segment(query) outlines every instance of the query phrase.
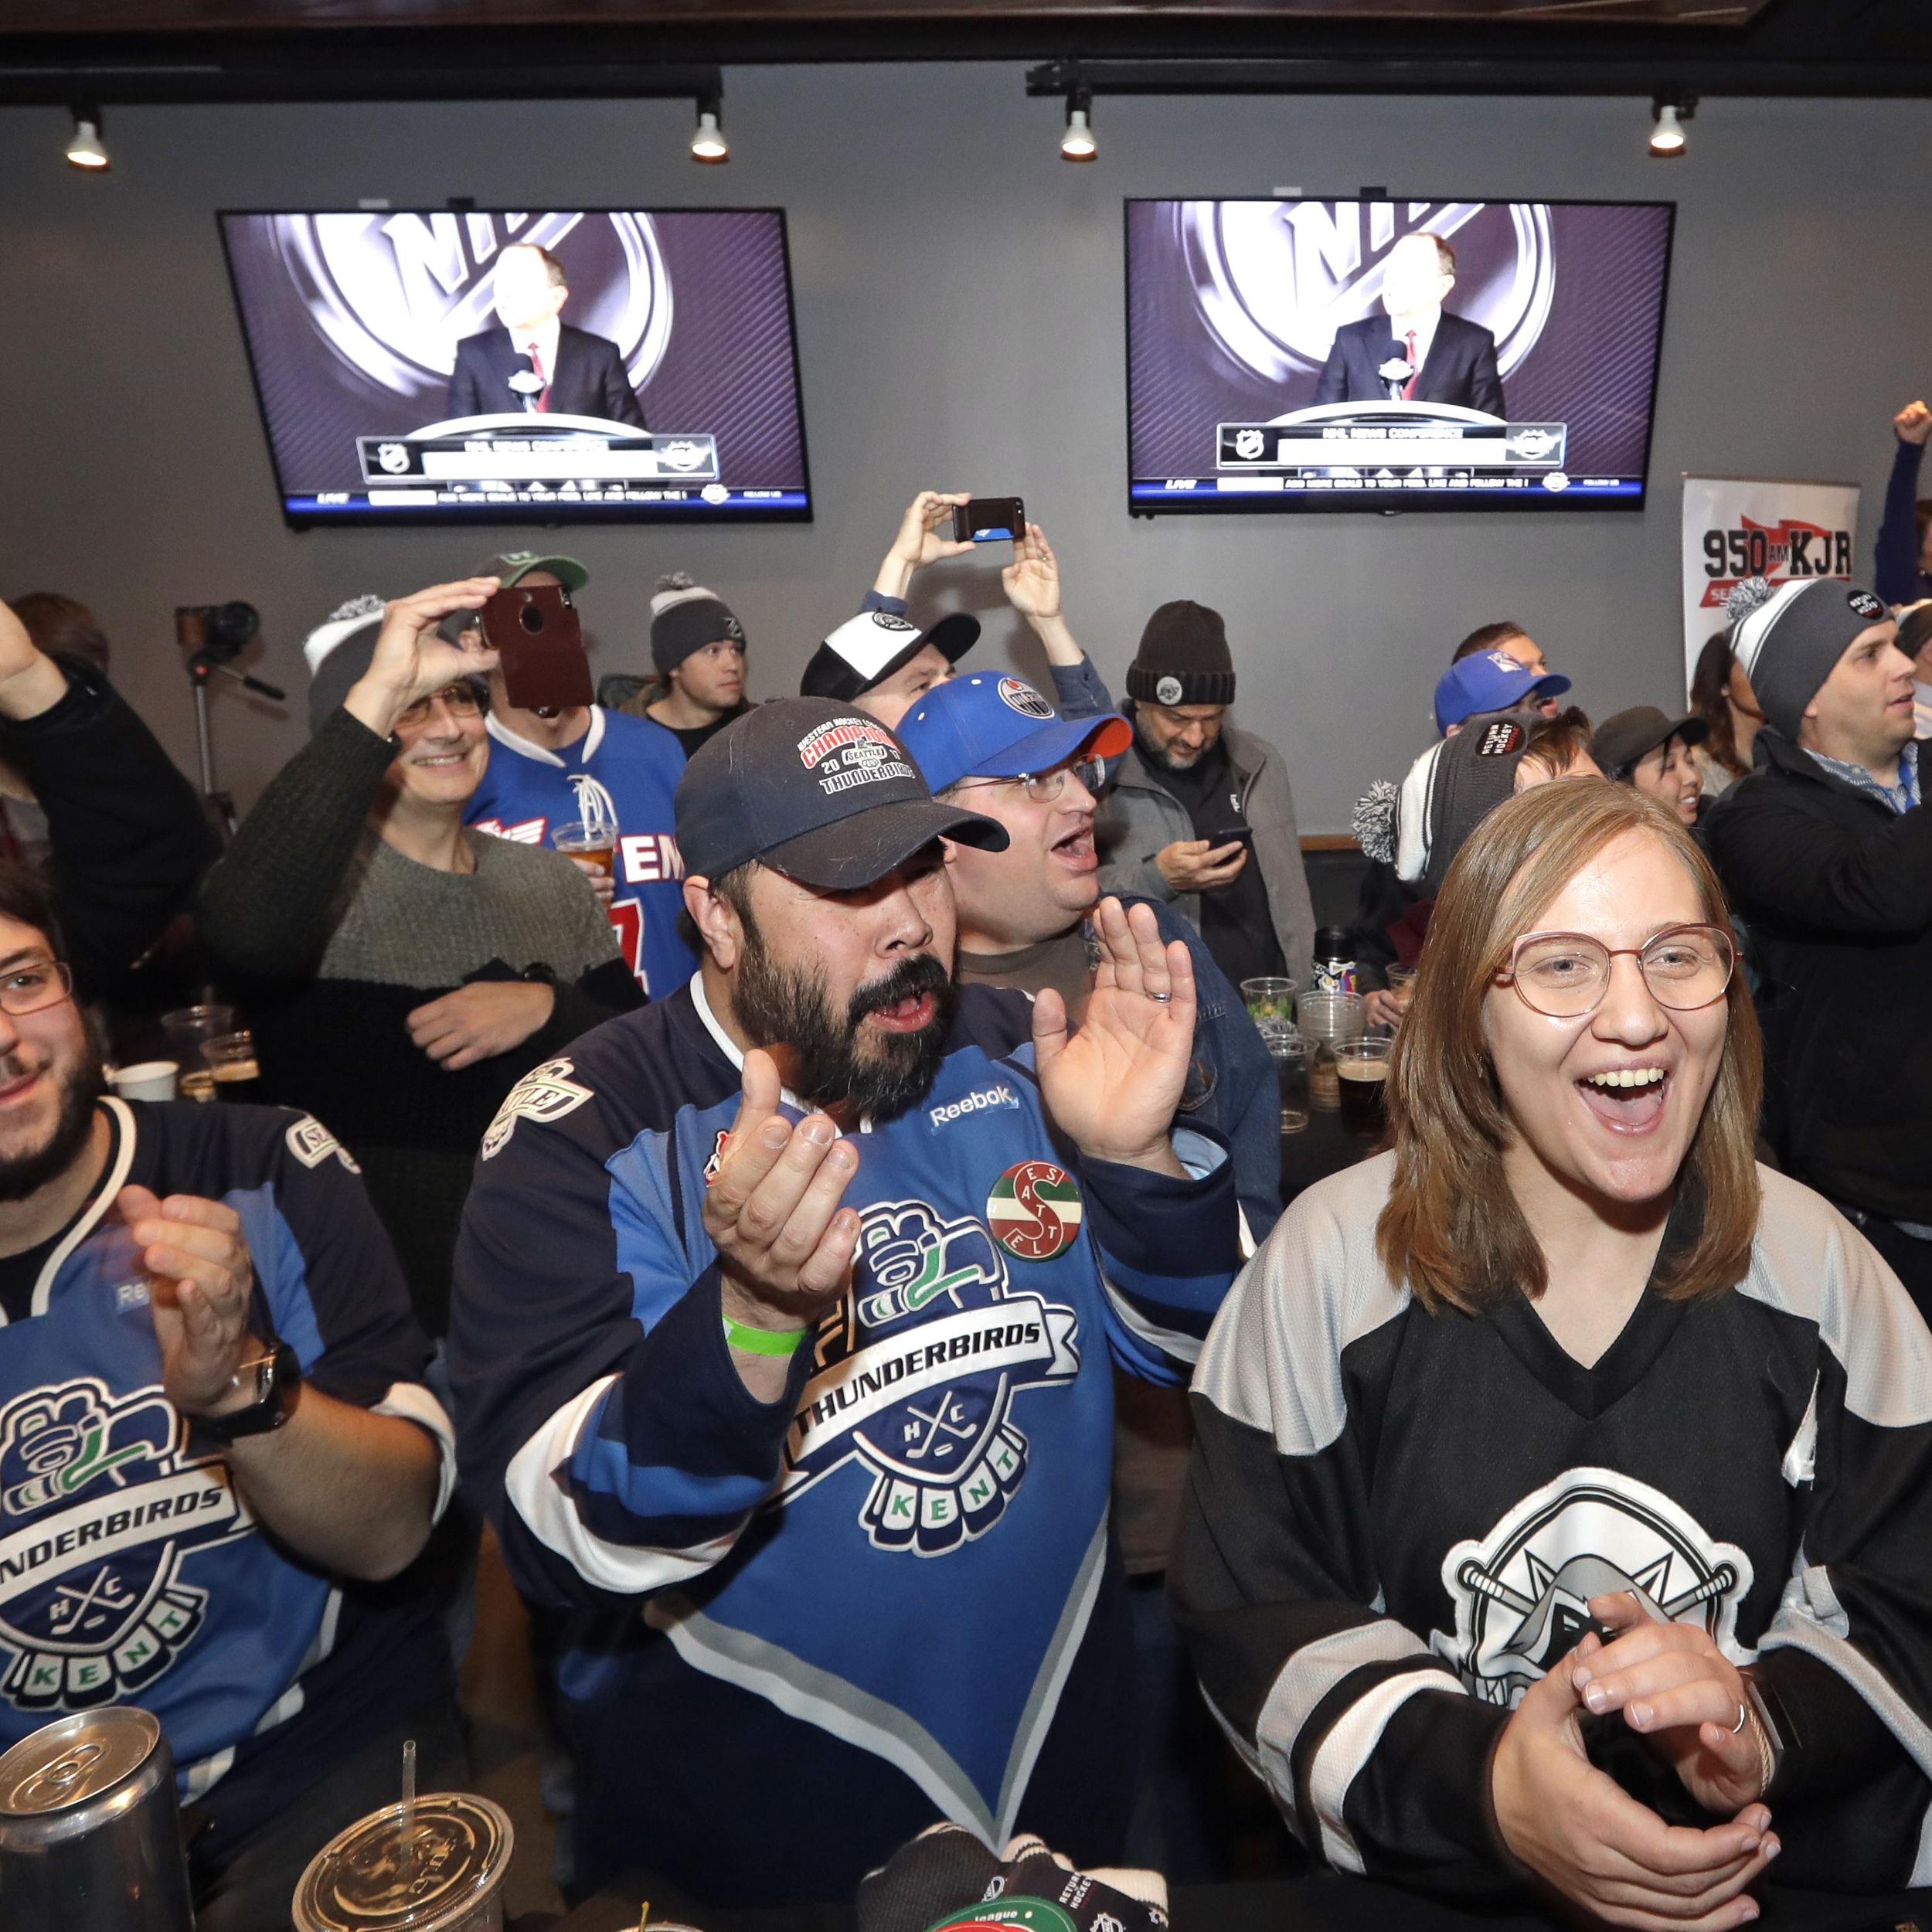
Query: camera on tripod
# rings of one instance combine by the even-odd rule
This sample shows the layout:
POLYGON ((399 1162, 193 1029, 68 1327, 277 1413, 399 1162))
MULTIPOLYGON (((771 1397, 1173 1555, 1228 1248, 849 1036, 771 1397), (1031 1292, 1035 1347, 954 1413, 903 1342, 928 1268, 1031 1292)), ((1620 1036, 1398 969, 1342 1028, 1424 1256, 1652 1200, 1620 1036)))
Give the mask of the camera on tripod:
POLYGON ((218 604, 175 607, 175 616, 177 641, 181 648, 218 665, 230 662, 260 633, 260 612, 247 602, 235 600, 218 604))

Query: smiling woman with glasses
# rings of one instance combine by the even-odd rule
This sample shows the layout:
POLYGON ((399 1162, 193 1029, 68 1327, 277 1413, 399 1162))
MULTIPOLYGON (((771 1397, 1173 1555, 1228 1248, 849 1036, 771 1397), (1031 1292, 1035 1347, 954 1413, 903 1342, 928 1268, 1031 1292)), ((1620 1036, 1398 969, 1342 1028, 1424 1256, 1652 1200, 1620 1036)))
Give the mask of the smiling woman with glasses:
POLYGON ((1223 1309, 1194 1381, 1198 1447, 1170 1585, 1206 1692, 1318 1861, 1468 1902, 1537 1891, 1615 1925, 1733 1927, 1755 1917, 1765 1876, 1835 1893, 1890 1892, 1919 1879, 1932 1790, 1932 1335, 1874 1250, 1822 1198, 1755 1163, 1760 1036, 1715 875, 1676 817, 1631 789, 1584 779, 1521 794, 1485 817, 1448 871, 1393 1056, 1388 1101, 1393 1151, 1310 1189, 1288 1209, 1223 1309))

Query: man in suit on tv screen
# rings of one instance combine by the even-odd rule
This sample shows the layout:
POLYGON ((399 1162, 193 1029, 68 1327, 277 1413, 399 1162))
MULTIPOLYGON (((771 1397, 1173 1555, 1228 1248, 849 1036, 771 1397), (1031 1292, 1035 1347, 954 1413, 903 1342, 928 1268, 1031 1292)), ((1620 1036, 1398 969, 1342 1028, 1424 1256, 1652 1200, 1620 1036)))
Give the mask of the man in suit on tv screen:
POLYGON ((1315 404, 1398 400, 1458 405, 1502 418, 1506 413, 1493 332, 1441 307, 1455 283, 1456 257, 1448 242, 1430 232, 1418 232, 1400 237, 1391 247, 1385 264, 1382 315, 1340 326, 1315 390, 1315 404))
POLYGON ((645 430, 645 419, 617 345, 607 338, 560 322, 570 292, 561 264, 549 250, 532 243, 514 243, 502 250, 493 274, 493 294, 498 325, 459 341, 446 405, 449 419, 524 410, 529 396, 535 413, 577 415, 606 419, 645 430))

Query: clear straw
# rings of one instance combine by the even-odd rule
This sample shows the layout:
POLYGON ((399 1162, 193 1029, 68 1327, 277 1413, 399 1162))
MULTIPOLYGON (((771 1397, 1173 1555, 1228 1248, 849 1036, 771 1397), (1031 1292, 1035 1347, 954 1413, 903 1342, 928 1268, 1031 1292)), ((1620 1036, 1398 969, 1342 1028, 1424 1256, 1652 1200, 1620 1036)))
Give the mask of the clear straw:
POLYGON ((417 1795, 417 1741, 412 1738, 403 1742, 402 1754, 402 1808, 400 1828, 405 1872, 413 1872, 415 1859, 414 1829, 417 1795))

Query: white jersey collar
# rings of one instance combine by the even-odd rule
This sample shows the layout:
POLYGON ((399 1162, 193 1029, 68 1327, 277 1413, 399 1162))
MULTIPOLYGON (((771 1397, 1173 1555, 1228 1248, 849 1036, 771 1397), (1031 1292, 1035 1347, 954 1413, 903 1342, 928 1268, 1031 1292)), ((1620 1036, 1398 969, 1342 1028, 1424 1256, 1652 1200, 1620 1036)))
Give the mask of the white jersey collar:
MULTIPOLYGON (((486 730, 491 737, 516 754, 560 769, 566 768, 566 760, 558 753, 521 736, 505 725, 493 712, 486 717, 486 730)), ((586 764, 596 754, 606 730, 606 715, 602 707, 594 704, 588 708, 591 720, 583 740, 578 762, 586 764)))

